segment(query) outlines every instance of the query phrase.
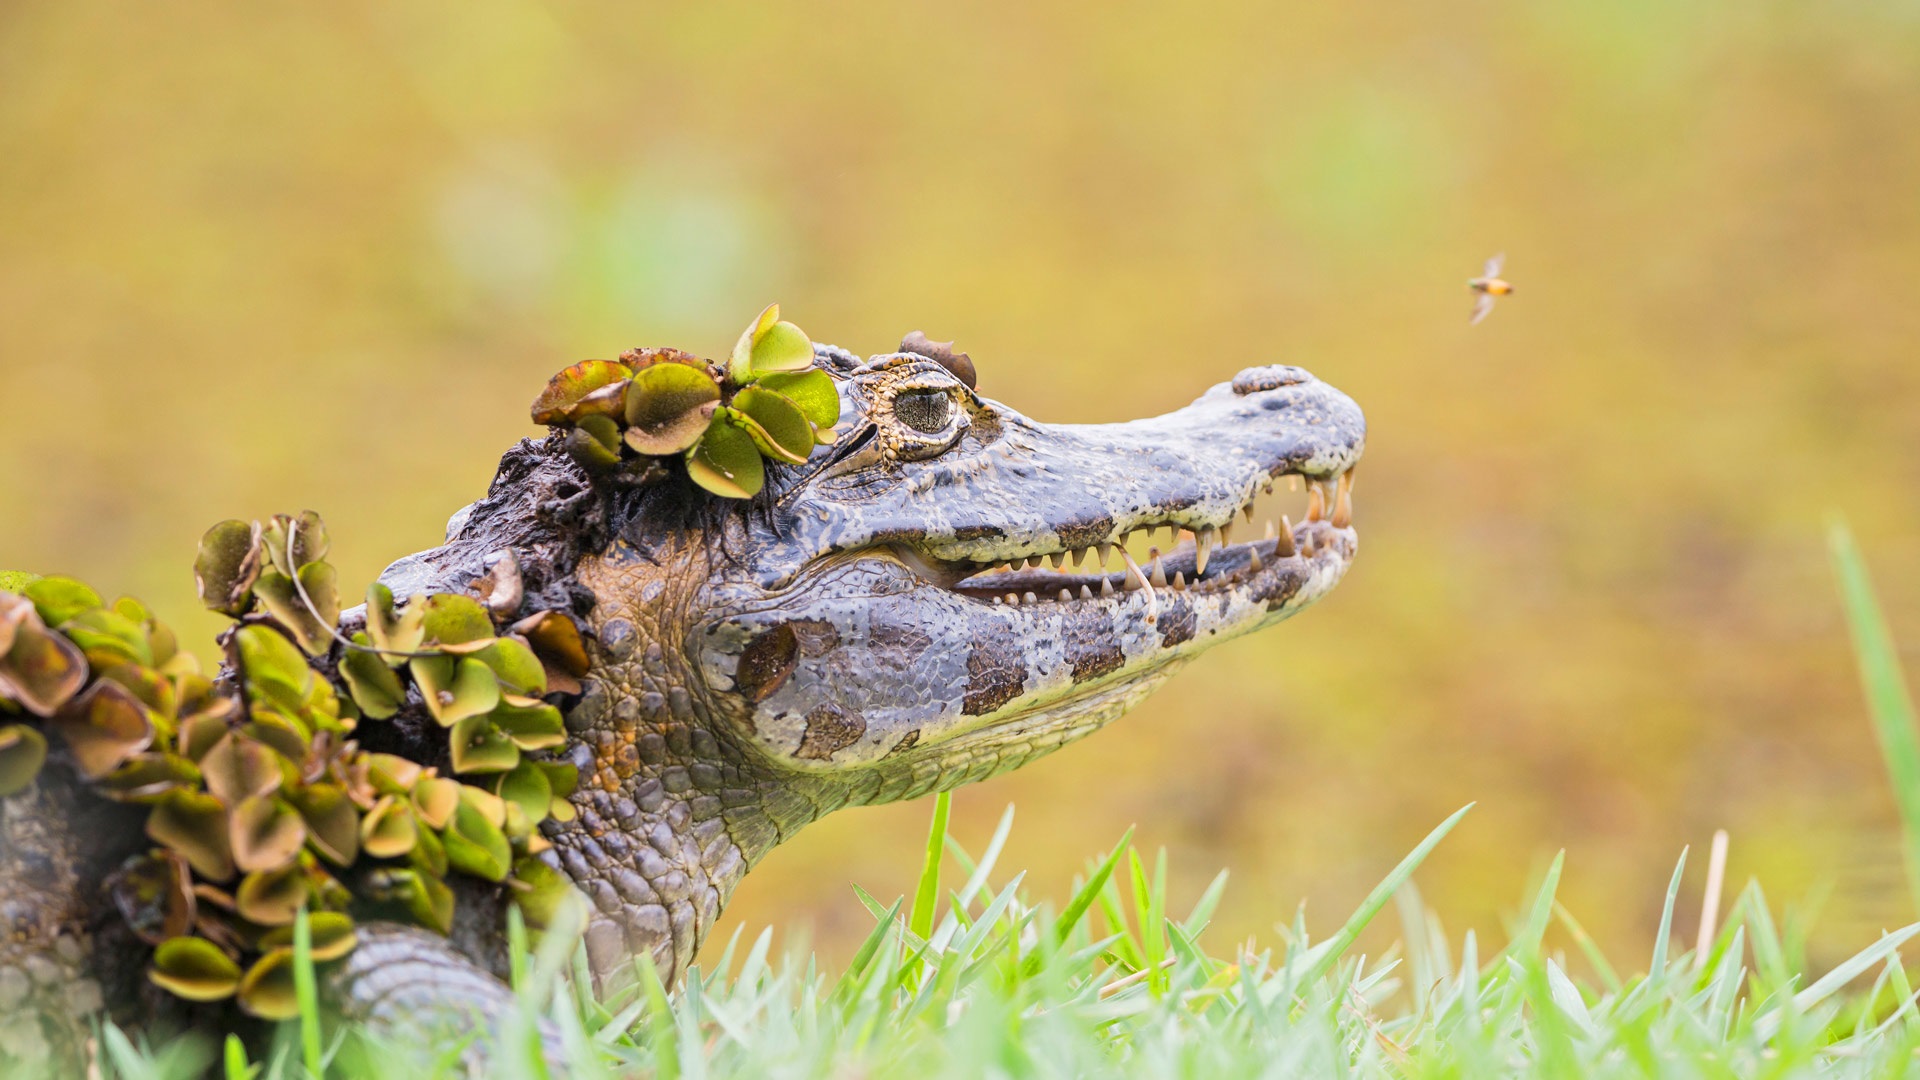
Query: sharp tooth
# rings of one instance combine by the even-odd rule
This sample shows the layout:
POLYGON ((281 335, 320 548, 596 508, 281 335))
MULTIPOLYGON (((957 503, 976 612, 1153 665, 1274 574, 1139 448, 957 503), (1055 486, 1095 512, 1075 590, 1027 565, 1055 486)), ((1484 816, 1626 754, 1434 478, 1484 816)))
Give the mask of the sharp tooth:
POLYGON ((1170 552, 1179 546, 1181 529, 1177 524, 1169 523, 1166 525, 1167 537, 1165 549, 1170 552))
POLYGON ((1257 546, 1249 546, 1250 564, 1253 571, 1258 572, 1263 569, 1263 562, 1258 551, 1257 546))
POLYGON ((1232 539, 1231 538, 1236 525, 1232 520, 1218 528, 1218 543, 1222 548, 1232 545, 1232 539))
POLYGON ((1087 554, 1087 548, 1080 548, 1072 551, 1070 556, 1072 564, 1076 571, 1081 569, 1087 554))
POLYGON ((996 606, 1004 604, 1002 597, 996 595, 991 598, 991 603, 996 606))
POLYGON ((1030 569, 1038 569, 1043 566, 1044 558, 1045 557, 1038 555, 1028 557, 1025 561, 1025 566, 1030 569))
POLYGON ((1061 568, 1065 562, 1066 556, 1065 552, 1055 552, 1047 558, 1053 568, 1057 570, 1061 568))
POLYGON ((1020 599, 1015 593, 1007 593, 1005 599, 1007 606, 1018 606, 1020 599))
POLYGON ((1035 592, 1029 591, 1023 594, 1023 603, 1032 604, 1039 602, 1035 592))
POLYGON ((1291 557, 1297 554, 1293 538, 1293 528, 1290 521, 1286 515, 1281 515, 1280 531, 1276 541, 1276 556, 1282 558, 1291 557))
POLYGON ((1317 482, 1309 485, 1307 516, 1308 522, 1314 522, 1322 520, 1326 511, 1326 497, 1321 485, 1317 482))
POLYGON ((1289 490, 1295 492, 1299 491, 1300 477, 1296 474, 1288 474, 1287 479, 1289 490))
POLYGON ((1158 548, 1151 548, 1149 554, 1151 571, 1150 576, 1151 583, 1157 587, 1166 587, 1168 582, 1158 548))
POLYGON ((1196 579, 1204 575, 1210 553, 1216 538, 1216 532, 1211 526, 1204 526, 1195 533, 1196 567, 1196 579))
POLYGON ((1242 506, 1242 513, 1245 519, 1249 524, 1253 521, 1254 509, 1252 502, 1250 501, 1242 506))
POLYGON ((1350 526, 1352 511, 1352 472, 1341 473, 1339 479, 1333 512, 1330 520, 1333 527, 1343 529, 1350 526))
POLYGON ((1186 582, 1182 572, 1176 571, 1172 580, 1172 587, 1177 591, 1184 591, 1186 587, 1186 582))
POLYGON ((1092 600, 1094 595, 1090 586, 1083 583, 1080 588, 1079 598, 1082 600, 1092 600))
POLYGON ((1314 532, 1309 529, 1303 535, 1300 547, 1301 554, 1310 559, 1315 555, 1314 532))
POLYGON ((1063 587, 1059 592, 1059 599, 1063 602, 1070 602, 1073 598, 1071 591, 1067 588, 1063 587))
POLYGON ((1100 581, 1100 596, 1104 598, 1109 598, 1116 594, 1110 578, 1103 576, 1100 581))
POLYGON ((1271 520, 1265 523, 1264 535, 1263 539, 1275 539, 1276 535, 1276 526, 1271 520))
POLYGON ((1100 567, 1103 571, 1109 562, 1112 551, 1112 545, 1105 542, 1097 544, 1095 549, 1097 553, 1100 567))
POLYGON ((1121 555, 1126 567, 1126 572, 1124 580, 1126 591, 1136 591, 1142 589, 1151 590, 1151 585, 1145 574, 1131 556, 1123 548, 1121 555))

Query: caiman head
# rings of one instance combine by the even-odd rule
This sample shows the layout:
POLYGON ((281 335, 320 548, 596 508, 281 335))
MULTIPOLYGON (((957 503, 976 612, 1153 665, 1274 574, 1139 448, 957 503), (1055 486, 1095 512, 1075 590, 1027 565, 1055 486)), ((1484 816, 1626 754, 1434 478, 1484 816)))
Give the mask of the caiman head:
POLYGON ((587 892, 602 919, 589 932, 589 950, 602 971, 639 947, 670 968, 683 966, 745 868, 801 825, 839 806, 910 797, 1009 770, 1110 722, 1206 647, 1284 620, 1332 590, 1356 554, 1349 477, 1364 448, 1364 417, 1350 398, 1295 366, 1248 367, 1178 411, 1125 424, 1045 425, 974 391, 970 365, 911 351, 860 359, 820 346, 816 362, 835 377, 843 405, 837 442, 774 472, 757 498, 716 511, 686 485, 602 500, 607 515, 595 544, 540 574, 542 539, 507 526, 529 489, 543 492, 535 515, 563 533, 592 487, 558 452, 515 472, 511 453, 490 497, 457 520, 448 547, 394 565, 386 579, 401 593, 468 577, 490 548, 515 547, 534 588, 573 590, 591 635, 594 666, 569 714, 572 759, 583 768, 577 824, 548 823, 560 864, 587 892), (1255 498, 1291 477, 1307 485, 1309 509, 1299 523, 1253 520, 1255 498), (1128 536, 1144 530, 1161 542, 1158 560, 1126 556, 1128 536))

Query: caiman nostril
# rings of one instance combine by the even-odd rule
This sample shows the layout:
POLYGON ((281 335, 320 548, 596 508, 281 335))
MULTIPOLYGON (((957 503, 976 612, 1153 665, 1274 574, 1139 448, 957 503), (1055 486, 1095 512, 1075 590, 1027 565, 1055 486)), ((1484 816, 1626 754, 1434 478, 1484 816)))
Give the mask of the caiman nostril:
POLYGON ((1237 395, 1246 395, 1311 381, 1313 377, 1304 369, 1286 365, 1270 365, 1245 369, 1233 378, 1232 389, 1237 395))

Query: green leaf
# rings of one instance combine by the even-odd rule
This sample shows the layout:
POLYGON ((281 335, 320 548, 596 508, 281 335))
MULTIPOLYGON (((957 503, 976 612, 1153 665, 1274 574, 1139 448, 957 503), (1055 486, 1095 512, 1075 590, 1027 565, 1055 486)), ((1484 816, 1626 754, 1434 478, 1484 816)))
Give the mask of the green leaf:
POLYGON ((625 365, 603 360, 587 360, 575 364, 554 375, 530 408, 533 423, 547 425, 580 419, 574 412, 582 401, 598 391, 621 382, 629 377, 629 370, 625 365))
POLYGON ((503 704, 490 715, 493 724, 523 750, 549 749, 565 742, 564 719, 558 708, 550 704, 541 702, 529 705, 503 704))
POLYGON ((244 872, 279 869, 295 859, 306 838, 305 825, 297 812, 283 801, 270 796, 249 796, 233 808, 231 815, 231 847, 236 867, 244 872))
POLYGON ((425 645, 458 646, 484 642, 492 638, 495 632, 490 615, 479 601, 471 597, 455 594, 435 594, 414 602, 424 604, 423 628, 425 645))
POLYGON ((300 814, 307 827, 308 842, 320 855, 337 866, 346 867, 353 864, 359 853, 359 811, 342 785, 331 783, 310 783, 287 793, 288 800, 300 814))
MULTIPOLYGON (((386 585, 376 582, 368 588, 366 631, 375 647, 389 653, 408 653, 418 651, 424 639, 424 623, 428 608, 424 602, 409 602, 401 614, 396 617, 393 593, 386 585)), ((390 666, 397 667, 406 659, 401 656, 384 656, 383 660, 390 666)))
POLYGON ((536 824, 547 816, 553 793, 547 774, 534 761, 521 761, 516 767, 500 776, 494 787, 495 793, 508 802, 519 806, 530 821, 536 824))
POLYGON ((504 772, 515 767, 520 759, 520 751, 513 741, 484 715, 468 716, 455 724, 450 736, 451 763, 455 772, 461 774, 504 772))
POLYGON ((43 621, 49 626, 58 626, 85 611, 103 607, 104 603, 95 590, 69 577, 54 576, 42 578, 27 586, 23 593, 35 606, 43 621))
POLYGON ((805 462, 815 443, 813 427, 795 404, 783 395, 757 387, 749 387, 736 395, 731 406, 742 427, 764 455, 796 464, 805 462))
POLYGON ((47 744, 40 732, 23 724, 0 726, 0 797, 10 796, 23 790, 33 783, 47 755, 47 744))
POLYGON ((207 790, 227 805, 234 806, 251 797, 270 794, 279 788, 283 779, 274 751, 242 732, 230 732, 209 749, 199 763, 207 790))
POLYGON ((759 449, 741 426, 732 420, 730 410, 723 409, 716 416, 704 435, 687 457, 688 474, 694 482, 714 494, 729 498, 748 498, 760 491, 764 483, 764 465, 759 449))
POLYGON ((418 830, 411 804, 398 796, 388 795, 380 798, 361 821, 362 846, 366 853, 377 858, 396 858, 412 850, 417 840, 418 830))
POLYGON ((76 765, 84 777, 95 780, 106 776, 152 744, 156 732, 147 710, 132 694, 117 682, 98 680, 68 708, 64 709, 48 723, 49 729, 59 734, 71 750, 76 765))
POLYGON ((743 386, 768 373, 798 371, 811 366, 814 358, 812 344, 803 331, 791 322, 780 321, 778 303, 768 306, 742 334, 736 343, 730 358, 729 373, 734 384, 743 386))
POLYGON ((243 877, 234 895, 237 912, 249 921, 264 926, 285 926, 291 924, 300 908, 308 900, 308 886, 304 870, 296 863, 275 870, 252 872, 243 877))
POLYGON ((60 627, 60 631, 84 651, 93 667, 106 667, 121 663, 133 663, 149 667, 154 666, 154 657, 145 626, 109 608, 98 608, 81 612, 60 627))
POLYGON ((202 537, 194 567, 194 575, 199 598, 208 609, 236 618, 246 613, 252 602, 252 588, 261 570, 264 554, 258 523, 230 519, 214 525, 202 537))
POLYGON ((164 942, 156 949, 149 977, 153 983, 186 1000, 208 1002, 223 1000, 237 992, 242 974, 237 964, 211 942, 199 937, 177 937, 164 942))
POLYGON ((415 810, 420 819, 433 829, 444 829, 451 820, 454 812, 458 807, 462 785, 454 779, 434 776, 421 776, 413 785, 410 797, 415 810))
POLYGON ((300 1015, 292 947, 282 947, 271 950, 254 963, 239 982, 238 999, 243 1009, 255 1016, 268 1020, 279 1021, 290 1020, 300 1015))
POLYGON ((603 472, 619 465, 622 440, 620 428, 611 417, 595 414, 583 417, 567 436, 566 449, 576 462, 591 472, 603 472))
POLYGON ((511 850, 506 836, 500 825, 492 821, 472 802, 463 797, 443 837, 449 862, 453 867, 471 875, 497 882, 505 879, 511 861, 511 850))
POLYGON ((763 376, 756 384, 758 388, 777 393, 789 399, 809 421, 818 428, 830 428, 839 421, 841 406, 837 383, 825 370, 814 369, 793 373, 776 373, 763 376))
POLYGON ((41 718, 53 715, 79 692, 87 678, 88 666, 82 651, 63 636, 46 628, 35 619, 28 619, 15 626, 12 648, 0 660, 0 700, 14 700, 41 718))
POLYGON ((469 657, 417 658, 410 662, 410 668, 430 712, 442 726, 451 726, 462 720, 489 712, 500 703, 500 686, 492 670, 479 660, 469 657))
POLYGON ((544 929, 552 925, 560 908, 574 892, 574 886, 566 877, 537 857, 528 856, 518 860, 513 867, 513 876, 517 885, 513 893, 515 904, 519 907, 528 926, 538 929, 544 929))
MULTIPOLYGON (((355 923, 351 916, 342 912, 314 911, 307 914, 311 938, 311 954, 314 962, 326 962, 346 956, 358 944, 355 923)), ((261 936, 259 946, 263 951, 293 946, 297 924, 297 919, 293 924, 277 927, 261 936)))
POLYGON ((23 592, 27 586, 40 579, 40 575, 22 571, 0 571, 0 591, 12 592, 17 594, 23 592))
POLYGON ((640 454, 658 456, 681 452, 692 446, 706 428, 721 396, 720 386, 704 368, 678 363, 657 363, 637 373, 626 393, 626 444, 640 454))
POLYGON ((313 676, 305 658, 286 636, 266 625, 254 624, 240 628, 235 635, 244 674, 249 690, 278 690, 282 701, 295 707, 304 701, 311 689, 313 676))
POLYGON ((158 802, 148 815, 145 828, 148 836, 161 845, 171 848, 184 856, 197 874, 213 882, 223 882, 232 876, 234 868, 225 807, 214 797, 203 792, 176 790, 170 792, 158 802))
POLYGON ((262 527, 262 544, 273 566, 286 576, 291 576, 300 568, 324 559, 330 548, 330 541, 323 522, 317 513, 309 510, 301 513, 297 518, 282 514, 275 515, 262 527), (293 548, 289 551, 288 546, 291 541, 293 548))
POLYGON ((514 637, 500 637, 486 648, 472 654, 472 658, 480 661, 493 672, 504 689, 526 696, 539 696, 547 693, 547 679, 544 667, 527 642, 514 637))
MULTIPOLYGON (((350 694, 364 716, 378 720, 388 719, 397 713, 399 705, 405 698, 405 689, 395 671, 377 654, 349 649, 341 659, 339 670, 347 684, 350 694)), ((370 645, 371 641, 365 632, 353 635, 355 644, 370 645)))

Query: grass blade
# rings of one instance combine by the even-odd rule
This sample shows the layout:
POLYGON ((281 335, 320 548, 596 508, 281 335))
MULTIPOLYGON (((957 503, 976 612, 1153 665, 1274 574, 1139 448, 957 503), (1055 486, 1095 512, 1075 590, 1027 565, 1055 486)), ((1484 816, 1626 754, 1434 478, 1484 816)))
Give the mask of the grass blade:
POLYGON ((1410 877, 1430 852, 1474 805, 1470 803, 1453 814, 1435 829, 1376 886, 1338 932, 1331 938, 1313 947, 1309 955, 1310 963, 1304 975, 1295 985, 1307 987, 1324 975, 1355 940, 1373 918, 1391 899, 1402 883, 1410 877))
POLYGON ((936 796, 933 817, 929 832, 925 858, 909 917, 908 926, 912 933, 923 940, 930 937, 939 894, 940 866, 944 849, 950 813, 951 793, 943 791, 936 796))
POLYGON ((1903 826, 1905 862, 1910 893, 1920 908, 1920 733, 1916 732, 1915 711, 1896 648, 1877 601, 1866 566, 1846 525, 1838 520, 1829 525, 1829 545, 1869 711, 1890 777, 1903 826))

